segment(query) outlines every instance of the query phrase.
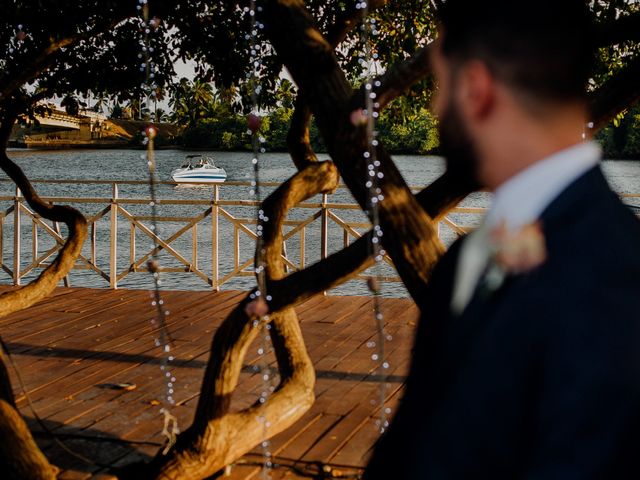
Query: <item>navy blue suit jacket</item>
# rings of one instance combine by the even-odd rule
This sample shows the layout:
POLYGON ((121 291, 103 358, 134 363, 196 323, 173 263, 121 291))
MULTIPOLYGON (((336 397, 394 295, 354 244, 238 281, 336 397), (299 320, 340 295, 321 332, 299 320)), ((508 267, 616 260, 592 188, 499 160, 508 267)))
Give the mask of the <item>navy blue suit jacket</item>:
POLYGON ((488 297, 476 294, 461 316, 452 315, 450 308, 453 282, 461 241, 453 245, 435 268, 429 287, 428 311, 423 313, 416 336, 412 363, 403 398, 387 433, 379 440, 364 476, 365 480, 394 479, 456 480, 461 479, 514 479, 533 480, 640 479, 640 223, 611 190, 598 166, 571 184, 542 214, 541 219, 547 245, 547 262, 527 274, 509 277, 500 289, 488 297))

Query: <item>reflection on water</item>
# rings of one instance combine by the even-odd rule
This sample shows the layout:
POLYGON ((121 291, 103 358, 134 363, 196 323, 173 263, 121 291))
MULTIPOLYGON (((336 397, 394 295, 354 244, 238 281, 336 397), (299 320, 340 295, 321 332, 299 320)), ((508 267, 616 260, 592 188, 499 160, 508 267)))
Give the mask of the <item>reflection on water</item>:
MULTIPOLYGON (((145 159, 141 150, 76 150, 62 151, 10 150, 10 155, 31 179, 70 179, 115 181, 148 180, 145 159)), ((209 214, 206 219, 169 244, 177 253, 209 276, 212 272, 212 223, 209 214), (197 242, 197 259, 193 259, 193 234, 197 242)), ((196 217, 207 212, 212 200, 212 186, 195 187, 159 185, 158 196, 162 199, 197 201, 200 205, 160 205, 158 212, 162 217, 196 217)), ((36 184, 39 193, 44 196, 103 199, 103 202, 75 204, 87 217, 98 215, 106 208, 113 193, 109 184, 36 184)), ((220 278, 234 269, 234 249, 238 247, 243 261, 252 257, 254 245, 249 235, 241 234, 240 245, 234 246, 234 225, 222 215, 219 222, 219 254, 220 278)), ((443 162, 437 157, 413 156, 395 156, 396 163, 409 184, 415 186, 427 185, 443 172, 443 162)), ((620 161, 605 161, 603 168, 614 189, 621 193, 640 193, 640 162, 620 161)), ((217 163, 227 171, 228 182, 252 180, 251 153, 225 152, 202 152, 212 155, 217 163)), ((287 154, 270 153, 262 156, 261 180, 265 182, 282 182, 296 172, 287 154)), ((127 200, 140 199, 140 204, 122 204, 125 210, 135 216, 150 216, 148 186, 119 184, 118 198, 127 200)), ((107 212, 98 222, 95 240, 98 266, 109 273, 110 218, 107 212)), ((118 227, 118 272, 124 272, 131 263, 130 223, 120 215, 118 227)), ((171 273, 163 274, 163 287, 169 289, 208 289, 208 285, 193 273, 171 273)), ((182 163, 185 153, 177 150, 162 150, 155 153, 160 180, 169 180, 171 171, 182 163)), ((306 265, 320 258, 320 221, 316 220, 305 229, 306 265)), ((73 271, 70 275, 71 285, 105 288, 109 283, 92 271, 73 271)), ((32 260, 33 237, 29 223, 24 219, 22 235, 22 269, 26 269, 32 260)), ((118 285, 124 288, 152 288, 152 282, 147 273, 130 273, 118 285)), ((234 186, 227 183, 220 190, 220 200, 249 200, 248 186, 234 186)), ((345 238, 343 231, 333 220, 328 243, 330 252, 343 247, 345 238)), ((230 217, 255 219, 255 206, 223 206, 230 217)), ((152 249, 151 239, 137 228, 135 238, 136 259, 152 249)), ((460 204, 465 207, 487 207, 491 194, 480 192, 471 195, 460 204)), ((367 294, 363 281, 354 281, 335 289, 331 294, 367 294)), ((167 239, 184 227, 184 222, 168 221, 159 223, 160 237, 167 239)), ((367 222, 364 213, 354 210, 332 210, 339 219, 350 222, 367 222)), ((295 265, 300 263, 300 243, 297 235, 287 241, 287 255, 295 265)), ((10 218, 5 220, 4 236, 5 262, 9 262, 12 239, 12 223, 10 218)), ((245 289, 255 285, 252 277, 235 278, 221 288, 227 289, 245 289)), ((355 203, 347 189, 340 189, 328 199, 331 204, 355 203)), ((39 254, 53 246, 53 239, 40 228, 37 237, 39 254)), ((406 292, 400 283, 384 283, 384 295, 405 296, 406 292)), ((477 224, 478 215, 452 215, 453 222, 465 225, 477 224)), ((318 208, 292 210, 290 219, 302 220, 316 213, 318 208)), ((162 265, 175 268, 185 266, 165 252, 161 256, 162 265)), ((3 181, 0 185, 0 196, 11 196, 14 192, 12 184, 3 181)), ((443 227, 441 232, 445 243, 450 243, 456 236, 451 230, 443 227)), ((394 275, 390 266, 381 270, 382 275, 394 275)), ((89 260, 91 251, 88 241, 83 253, 89 260)), ((6 211, 13 203, 4 200, 1 206, 6 211)), ((0 281, 10 284, 11 278, 5 274, 0 281)), ((319 203, 322 198, 316 197, 309 202, 319 203)), ((268 187, 263 190, 265 195, 274 188, 268 187)))

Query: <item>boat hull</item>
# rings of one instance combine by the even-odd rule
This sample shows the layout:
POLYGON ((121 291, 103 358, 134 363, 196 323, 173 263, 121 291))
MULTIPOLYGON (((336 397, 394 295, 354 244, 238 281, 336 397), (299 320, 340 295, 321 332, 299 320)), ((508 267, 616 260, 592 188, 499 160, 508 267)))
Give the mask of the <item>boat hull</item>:
POLYGON ((226 172, 222 169, 217 169, 213 171, 206 169, 192 169, 190 170, 179 170, 172 172, 172 178, 174 182, 179 183, 223 183, 227 178, 226 172))
POLYGON ((226 180, 226 176, 197 175, 196 175, 190 176, 172 176, 173 181, 177 183, 222 183, 226 180))

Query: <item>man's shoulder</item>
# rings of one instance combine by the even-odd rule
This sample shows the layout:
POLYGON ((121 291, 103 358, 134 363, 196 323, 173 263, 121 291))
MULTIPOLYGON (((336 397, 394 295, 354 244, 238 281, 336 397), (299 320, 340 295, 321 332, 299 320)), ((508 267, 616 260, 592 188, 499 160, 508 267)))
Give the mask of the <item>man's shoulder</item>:
MULTIPOLYGON (((571 184, 543 213, 542 220, 543 227, 552 241, 556 239, 567 256, 581 256, 587 254, 597 257, 609 254, 614 250, 640 260, 640 220, 632 213, 631 209, 624 205, 616 193, 611 189, 599 167, 595 167, 571 184)), ((591 257, 591 261, 598 259, 591 257)))

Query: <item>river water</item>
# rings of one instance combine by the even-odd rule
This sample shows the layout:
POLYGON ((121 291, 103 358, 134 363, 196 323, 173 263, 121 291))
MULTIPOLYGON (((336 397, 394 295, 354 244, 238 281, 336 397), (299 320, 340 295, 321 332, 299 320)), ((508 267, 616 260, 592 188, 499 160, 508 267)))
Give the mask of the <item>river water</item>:
MULTIPOLYGON (((124 181, 148 181, 146 162, 140 150, 76 150, 54 151, 10 149, 9 154, 31 179, 124 181)), ((71 203, 88 216, 95 215, 108 206, 112 193, 110 184, 41 184, 35 185, 42 196, 105 199, 95 203, 71 203)), ((427 185, 443 172, 443 162, 438 156, 394 156, 397 165, 409 184, 417 187, 427 185)), ((640 161, 603 161, 603 169, 613 188, 621 194, 640 194, 640 161)), ((227 182, 250 182, 253 177, 250 152, 200 152, 212 155, 218 164, 226 169, 228 176, 227 182)), ((267 153, 261 157, 261 182, 283 182, 296 171, 286 154, 267 153)), ((219 269, 221 278, 234 269, 234 224, 223 216, 219 223, 219 269)), ((131 215, 150 216, 149 191, 147 185, 120 185, 118 194, 121 199, 139 199, 141 204, 122 204, 131 215)), ((199 223, 196 235, 198 248, 198 266, 206 276, 212 275, 211 222, 208 218, 199 223)), ((211 187, 180 187, 161 185, 158 190, 159 198, 186 201, 212 201, 211 187)), ((109 213, 96 224, 96 265, 109 274, 109 213)), ((124 216, 119 216, 118 235, 118 271, 123 274, 131 263, 130 225, 124 216)), ((164 288, 189 290, 212 288, 192 273, 172 273, 162 274, 164 288)), ((186 152, 175 150, 156 151, 159 180, 170 180, 170 172, 181 164, 186 152)), ((316 220, 307 226, 305 261, 307 265, 318 260, 320 253, 320 221, 316 220)), ((205 211, 208 205, 160 205, 157 214, 167 217, 194 217, 205 211)), ((94 272, 78 270, 70 274, 71 285, 102 288, 109 287, 109 282, 94 272)), ((29 220, 23 218, 21 259, 22 271, 32 262, 33 236, 29 220)), ((124 288, 152 288, 152 282, 148 273, 136 272, 125 276, 117 285, 124 288)), ((220 200, 246 200, 250 198, 248 186, 223 185, 220 191, 220 200)), ((4 221, 4 262, 11 269, 11 249, 13 238, 13 223, 10 214, 4 221)), ((343 248, 344 232, 334 220, 330 220, 328 252, 343 248)), ((175 250, 186 259, 192 259, 191 231, 171 242, 175 250)), ((350 282, 333 290, 332 294, 367 294, 366 285, 362 280, 350 282)), ((462 202, 462 207, 487 207, 490 201, 490 193, 475 193, 462 202)), ((366 217, 357 210, 330 209, 343 221, 366 223, 366 217)), ((135 239, 136 259, 151 250, 151 239, 138 229, 135 239)), ((224 210, 233 218, 255 218, 255 207, 225 206, 224 210)), ((168 238, 184 226, 184 222, 169 221, 158 223, 161 238, 168 238)), ((232 279, 220 287, 224 289, 247 289, 255 283, 251 276, 232 279)), ((252 239, 241 231, 240 251, 241 263, 251 258, 253 247, 252 239)), ((297 266, 300 261, 300 241, 297 235, 287 241, 288 256, 297 266)), ((52 237, 40 228, 37 236, 39 254, 54 246, 52 237)), ((384 296, 405 296, 406 292, 399 282, 384 282, 384 296)), ((457 225, 474 226, 479 220, 479 215, 455 214, 450 217, 457 225)), ((353 203, 348 190, 340 189, 328 199, 330 204, 353 203)), ((290 215, 291 220, 303 220, 318 212, 318 207, 293 210, 290 215)), ((165 252, 161 254, 161 265, 169 267, 184 267, 181 263, 165 252)), ((448 244, 455 238, 455 233, 444 225, 441 230, 443 241, 448 244)), ((8 182, 1 182, 0 196, 13 196, 13 186, 8 182)), ((394 275, 391 267, 383 267, 379 273, 386 276, 394 275)), ((7 198, 0 205, 4 211, 12 205, 7 198)), ((11 283, 11 278, 3 272, 0 282, 11 283)), ((88 241, 83 252, 90 259, 90 247, 88 241)), ((25 277, 25 283, 36 274, 37 270, 25 277)), ((628 203, 640 204, 640 199, 631 199, 628 203)), ((150 220, 142 220, 143 225, 151 226, 150 220)), ((364 232, 364 227, 354 227, 355 231, 364 232)), ((309 201, 321 202, 319 197, 309 201)), ((264 188, 264 195, 272 189, 264 188)))

